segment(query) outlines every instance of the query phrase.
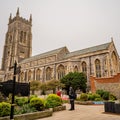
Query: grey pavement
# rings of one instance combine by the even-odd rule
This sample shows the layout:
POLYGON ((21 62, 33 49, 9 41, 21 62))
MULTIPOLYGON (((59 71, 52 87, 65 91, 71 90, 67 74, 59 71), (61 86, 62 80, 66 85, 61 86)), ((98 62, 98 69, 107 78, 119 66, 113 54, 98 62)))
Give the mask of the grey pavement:
POLYGON ((69 106, 69 104, 65 104, 67 109, 63 111, 56 112, 55 111, 51 117, 50 117, 39 119, 36 120, 120 120, 120 115, 114 114, 108 114, 104 113, 104 105, 75 105, 75 110, 73 111, 69 111, 70 104, 69 106))

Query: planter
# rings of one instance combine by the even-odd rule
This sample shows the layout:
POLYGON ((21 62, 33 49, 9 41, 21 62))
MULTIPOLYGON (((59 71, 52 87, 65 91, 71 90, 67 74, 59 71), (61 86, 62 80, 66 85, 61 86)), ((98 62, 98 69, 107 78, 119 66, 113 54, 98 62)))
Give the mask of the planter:
MULTIPOLYGON (((46 117, 52 116, 52 112, 53 113, 51 110, 44 110, 46 111, 37 112, 29 113, 25 114, 17 115, 14 116, 14 120, 33 120, 46 117)), ((6 117, 0 117, 0 120, 10 120, 10 117, 8 116, 6 117)))
POLYGON ((92 105, 95 104, 91 101, 75 101, 75 104, 84 105, 92 105))
POLYGON ((53 108, 53 112, 59 111, 66 110, 66 106, 58 106, 53 108))
POLYGON ((119 113, 120 115, 120 104, 116 103, 115 104, 115 113, 119 113))
POLYGON ((104 108, 105 112, 110 112, 115 113, 115 103, 113 102, 104 102, 104 108))

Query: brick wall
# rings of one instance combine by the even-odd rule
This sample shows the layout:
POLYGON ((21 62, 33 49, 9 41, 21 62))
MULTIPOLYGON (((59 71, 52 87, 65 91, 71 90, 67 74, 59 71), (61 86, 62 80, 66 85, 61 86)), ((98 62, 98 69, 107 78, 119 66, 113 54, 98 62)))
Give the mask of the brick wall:
POLYGON ((120 98, 120 73, 117 74, 117 75, 107 78, 96 78, 92 76, 90 78, 91 87, 91 91, 94 92, 99 89, 102 89, 110 92, 116 96, 118 98, 120 98))

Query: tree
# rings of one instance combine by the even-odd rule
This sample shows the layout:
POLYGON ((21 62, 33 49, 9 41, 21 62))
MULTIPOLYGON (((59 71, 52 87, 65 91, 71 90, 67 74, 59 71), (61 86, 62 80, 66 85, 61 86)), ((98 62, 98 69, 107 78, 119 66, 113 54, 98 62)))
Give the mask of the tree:
POLYGON ((47 86, 49 90, 53 90, 53 93, 56 93, 56 88, 59 87, 63 87, 64 85, 58 80, 51 80, 47 82, 47 86))
POLYGON ((47 84, 46 83, 42 83, 40 86, 41 91, 41 95, 45 95, 46 94, 46 90, 48 90, 47 84))
POLYGON ((39 90, 40 88, 41 82, 39 81, 34 80, 30 82, 30 89, 32 92, 33 95, 35 90, 39 90))
POLYGON ((61 83, 65 84, 65 88, 67 91, 68 94, 69 88, 71 85, 76 92, 77 89, 81 89, 84 93, 86 90, 87 86, 86 81, 87 83, 87 78, 85 74, 82 72, 81 73, 77 72, 71 72, 69 73, 63 77, 60 81, 61 81, 61 83))

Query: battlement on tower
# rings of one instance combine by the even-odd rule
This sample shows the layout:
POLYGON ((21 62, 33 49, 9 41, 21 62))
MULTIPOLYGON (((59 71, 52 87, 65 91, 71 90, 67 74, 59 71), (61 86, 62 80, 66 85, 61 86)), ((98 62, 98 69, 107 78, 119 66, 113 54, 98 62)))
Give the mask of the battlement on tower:
POLYGON ((28 20, 24 18, 20 17, 15 17, 9 21, 9 24, 13 23, 15 21, 21 21, 27 24, 30 24, 31 26, 31 22, 28 20))
POLYGON ((19 11, 19 7, 17 10, 16 16, 12 18, 12 14, 10 14, 9 21, 8 25, 9 24, 10 24, 14 22, 15 21, 20 21, 26 24, 27 24, 31 25, 32 23, 32 16, 31 14, 29 20, 22 17, 20 17, 19 11))

